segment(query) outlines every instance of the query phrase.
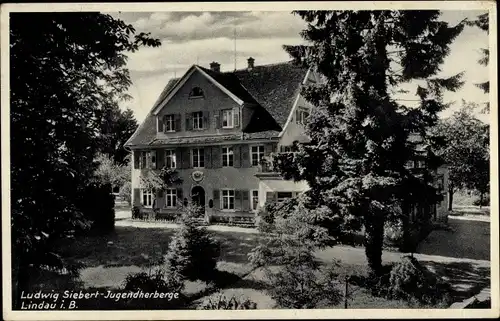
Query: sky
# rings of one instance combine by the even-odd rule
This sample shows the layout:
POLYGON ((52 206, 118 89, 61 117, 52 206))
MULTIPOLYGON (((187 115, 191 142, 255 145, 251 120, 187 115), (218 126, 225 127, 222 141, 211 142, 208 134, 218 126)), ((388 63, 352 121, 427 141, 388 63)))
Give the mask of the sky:
MULTIPOLYGON (((157 48, 142 48, 137 52, 128 54, 129 58, 128 62, 132 83, 129 93, 133 99, 122 104, 122 108, 131 108, 139 122, 144 119, 169 79, 182 76, 192 64, 196 64, 207 67, 213 61, 220 63, 222 72, 246 67, 248 57, 253 57, 256 65, 275 63, 291 60, 282 48, 284 44, 291 45, 305 43, 299 33, 307 26, 301 18, 288 12, 276 11, 236 11, 216 12, 200 11, 198 12, 123 12, 110 14, 133 25, 138 32, 150 32, 152 37, 160 39, 163 44, 157 48)), ((475 27, 466 27, 451 46, 451 52, 445 59, 440 76, 450 76, 464 71, 465 85, 457 92, 444 94, 445 102, 456 102, 440 116, 446 117, 459 107, 462 99, 479 103, 487 102, 489 97, 473 84, 488 80, 489 69, 476 63, 481 57, 480 48, 488 48, 488 34, 475 27)), ((473 20, 483 11, 464 11, 443 11, 441 18, 453 26, 466 18, 473 20)), ((400 98, 414 100, 415 84, 410 84, 404 88, 411 92, 400 98)), ((478 115, 487 122, 487 115, 478 115)))

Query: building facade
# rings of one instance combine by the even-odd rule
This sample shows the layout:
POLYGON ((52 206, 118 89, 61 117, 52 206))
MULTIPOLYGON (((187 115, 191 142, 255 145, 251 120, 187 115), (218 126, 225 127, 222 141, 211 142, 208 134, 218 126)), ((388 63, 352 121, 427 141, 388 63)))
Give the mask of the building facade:
POLYGON ((181 78, 170 80, 143 122, 125 145, 132 153, 132 203, 143 212, 156 212, 160 216, 176 215, 181 207, 192 201, 204 208, 206 218, 215 221, 253 222, 259 209, 269 200, 279 200, 292 197, 308 188, 305 182, 285 181, 267 165, 266 158, 273 152, 288 152, 295 141, 302 142, 307 141, 304 126, 311 107, 300 94, 302 86, 321 81, 319 76, 307 69, 288 62, 270 65, 256 66, 253 58, 248 58, 248 68, 231 72, 221 72, 219 63, 212 62, 209 69, 196 65, 189 68, 181 78), (180 179, 179 183, 155 194, 145 188, 141 177, 160 172, 163 167, 171 168, 180 179))

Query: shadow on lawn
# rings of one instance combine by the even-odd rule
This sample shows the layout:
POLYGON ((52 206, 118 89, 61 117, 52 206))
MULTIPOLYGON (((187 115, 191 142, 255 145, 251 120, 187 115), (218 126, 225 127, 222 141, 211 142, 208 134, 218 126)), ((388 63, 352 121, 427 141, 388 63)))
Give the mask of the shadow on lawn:
POLYGON ((428 262, 421 262, 424 264, 434 272, 440 276, 449 279, 448 282, 451 286, 451 292, 450 294, 455 302, 464 300, 478 294, 482 289, 491 285, 490 276, 490 268, 476 265, 471 263, 465 262, 441 263, 430 261, 428 262))

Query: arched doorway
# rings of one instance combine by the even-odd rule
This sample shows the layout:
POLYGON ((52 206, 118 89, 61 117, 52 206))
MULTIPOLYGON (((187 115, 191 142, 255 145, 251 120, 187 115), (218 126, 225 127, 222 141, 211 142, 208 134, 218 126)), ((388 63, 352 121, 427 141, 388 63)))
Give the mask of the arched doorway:
POLYGON ((205 211, 205 190, 200 186, 196 186, 192 188, 191 193, 191 198, 194 205, 198 205, 200 208, 200 215, 204 215, 205 211))

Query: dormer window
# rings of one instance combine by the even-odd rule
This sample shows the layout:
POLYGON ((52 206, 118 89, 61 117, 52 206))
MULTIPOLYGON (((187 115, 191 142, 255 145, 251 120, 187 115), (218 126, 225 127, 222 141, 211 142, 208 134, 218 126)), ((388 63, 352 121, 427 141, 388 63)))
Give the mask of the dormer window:
POLYGON ((189 98, 192 99, 199 98, 203 98, 204 96, 203 90, 199 87, 194 87, 191 91, 189 95, 189 98))
POLYGON ((298 124, 305 125, 306 123, 306 121, 309 115, 309 112, 306 110, 301 108, 296 111, 296 120, 298 124))

